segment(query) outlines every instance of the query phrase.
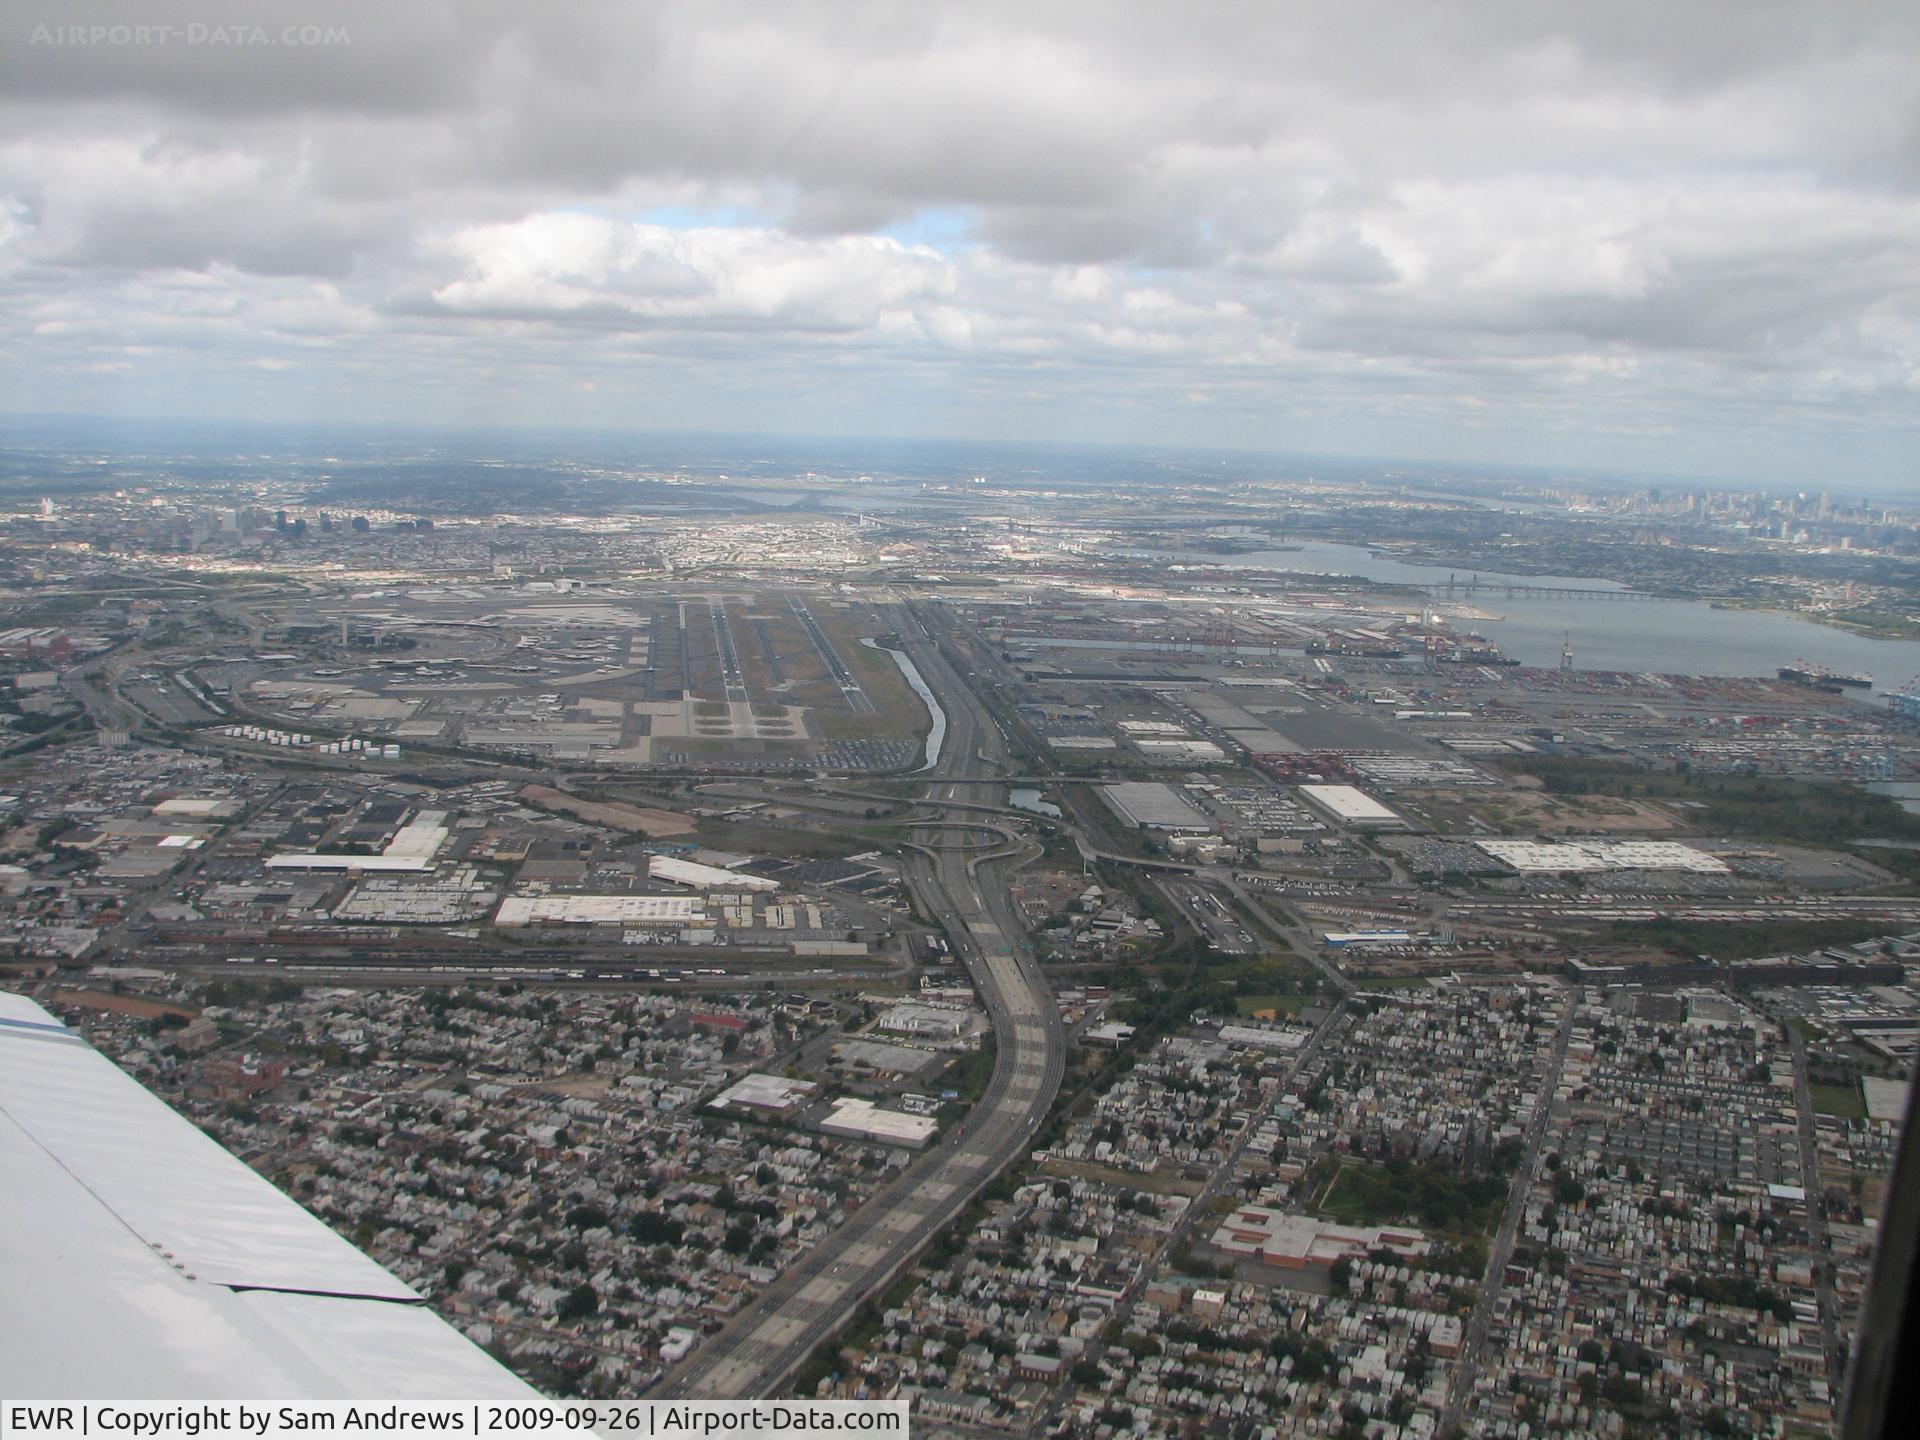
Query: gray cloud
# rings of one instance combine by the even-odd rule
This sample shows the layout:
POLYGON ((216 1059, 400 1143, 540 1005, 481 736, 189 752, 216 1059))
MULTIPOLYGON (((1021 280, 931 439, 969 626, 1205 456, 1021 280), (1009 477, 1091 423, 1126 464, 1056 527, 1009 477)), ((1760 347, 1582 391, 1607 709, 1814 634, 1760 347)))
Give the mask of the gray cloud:
POLYGON ((386 415, 401 381, 424 417, 506 405, 580 423, 756 425, 794 414, 806 428, 1088 435, 1520 458, 1590 435, 1595 463, 1654 464, 1650 443, 1756 474, 1809 463, 1836 425, 1862 436, 1850 463, 1907 475, 1920 370, 1920 20, 1910 5, 1484 3, 1463 5, 845 4, 364 5, 273 0, 162 6, 101 1, 12 16, 0 122, 0 348, 19 404, 116 409, 258 407, 299 414, 317 391, 345 417, 386 415), (166 43, 120 43, 112 26, 168 26, 166 43))

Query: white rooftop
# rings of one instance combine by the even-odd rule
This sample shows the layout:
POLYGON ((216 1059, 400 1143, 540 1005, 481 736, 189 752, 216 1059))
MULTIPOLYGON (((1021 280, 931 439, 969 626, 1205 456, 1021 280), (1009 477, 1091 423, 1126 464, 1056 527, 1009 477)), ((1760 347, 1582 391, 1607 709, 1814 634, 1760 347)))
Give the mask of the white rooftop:
POLYGON ((271 857, 266 863, 269 870, 304 870, 425 872, 434 869, 432 859, 416 856, 383 855, 374 856, 316 853, 290 853, 271 857))
POLYGON ((938 1122, 931 1117, 911 1115, 901 1112, 882 1109, 870 1101, 856 1097, 843 1097, 835 1102, 832 1111, 820 1127, 823 1131, 855 1138, 864 1138, 917 1147, 925 1144, 938 1129, 938 1122))
POLYGON ((1520 840, 1479 840, 1474 843, 1489 855, 1524 873, 1584 873, 1629 869, 1670 870, 1717 874, 1727 873, 1728 865, 1716 857, 1679 842, 1638 840, 1573 840, 1553 842, 1520 840))
POLYGON ((820 1086, 816 1083, 756 1072, 746 1075, 715 1097, 710 1103, 710 1108, 722 1109, 732 1104, 740 1104, 753 1108, 788 1109, 819 1094, 820 1086))
POLYGON ((1332 784, 1307 784, 1299 787, 1301 796, 1319 806, 1340 821, 1351 823, 1398 823, 1402 819, 1396 812, 1355 786, 1332 784))
POLYGON ((554 894, 510 897, 502 902, 493 923, 506 928, 535 924, 690 924, 706 919, 704 901, 696 896, 606 895, 554 894))
POLYGON ((724 889, 762 891, 779 890, 779 882, 763 877, 745 874, 718 867, 661 855, 649 856, 648 871, 650 878, 700 889, 724 889))

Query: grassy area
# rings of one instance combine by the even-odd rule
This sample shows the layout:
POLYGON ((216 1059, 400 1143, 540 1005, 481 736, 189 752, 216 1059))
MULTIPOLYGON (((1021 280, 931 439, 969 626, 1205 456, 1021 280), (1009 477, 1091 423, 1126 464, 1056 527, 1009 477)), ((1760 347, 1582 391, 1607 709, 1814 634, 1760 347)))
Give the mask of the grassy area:
POLYGON ((1900 928, 1881 921, 1836 920, 1829 922, 1787 922, 1740 924, 1658 920, 1617 924, 1606 927, 1606 936, 1616 943, 1666 949, 1686 956, 1705 954, 1722 961, 1800 953, 1856 943, 1898 932, 1900 928))
POLYGON ((1845 1120, 1863 1119, 1867 1113, 1863 1095, 1857 1082, 1842 1084, 1811 1082, 1809 1088, 1814 1109, 1818 1113, 1845 1120))
POLYGON ((823 829, 783 828, 703 820, 697 830, 698 841, 716 849, 765 855, 838 858, 872 847, 863 840, 857 842, 823 829))
POLYGON ((1862 609, 1810 614, 1803 617, 1834 627, 1882 638, 1910 640, 1920 638, 1920 625, 1907 615, 1862 609))
POLYGON ((1355 987, 1362 990, 1386 990, 1420 988, 1426 988, 1430 983, 1426 978, 1417 976, 1390 976, 1388 977, 1359 977, 1354 980, 1355 987))
POLYGON ((978 1099, 990 1081, 997 1061, 997 1039, 989 1033, 983 1037, 979 1048, 957 1059, 942 1078, 943 1087, 958 1091, 963 1102, 970 1103, 978 1099))
POLYGON ((1276 993, 1240 996, 1236 1000, 1239 1014, 1249 1016, 1265 1011, 1278 1011, 1290 1016, 1312 1006, 1328 1003, 1328 996, 1316 993, 1276 993))
POLYGON ((859 714, 834 706, 821 706, 811 718, 824 738, 917 738, 926 734, 932 722, 926 708, 908 684, 894 660, 886 652, 861 645, 858 629, 842 617, 822 608, 814 611, 838 654, 877 709, 877 714, 859 714))
POLYGON ((1327 1218, 1343 1224, 1370 1225, 1409 1222, 1436 1230, 1458 1233, 1489 1233, 1495 1227, 1509 1194, 1509 1180, 1502 1175, 1462 1173, 1451 1167, 1395 1159, 1383 1165, 1354 1160, 1342 1161, 1315 1208, 1327 1218))
POLYGON ((1287 951, 1256 956, 1228 958, 1209 965, 1209 978, 1217 982, 1232 984, 1236 993, 1250 995, 1274 994, 1278 995, 1307 994, 1324 988, 1320 972, 1311 963, 1287 951))
POLYGON ((1889 797, 1873 794, 1853 785, 1675 771, 1653 771, 1604 762, 1563 757, 1525 756, 1497 762, 1510 773, 1533 775, 1542 781, 1548 793, 1558 795, 1601 795, 1639 799, 1685 801, 1703 807, 1692 812, 1695 829, 1707 834, 1836 848, 1859 838, 1920 840, 1920 816, 1905 811, 1889 797))
POLYGON ((689 736, 660 736, 655 739, 656 753, 674 753, 685 757, 691 764, 710 759, 802 756, 808 753, 807 742, 792 740, 763 740, 689 736))

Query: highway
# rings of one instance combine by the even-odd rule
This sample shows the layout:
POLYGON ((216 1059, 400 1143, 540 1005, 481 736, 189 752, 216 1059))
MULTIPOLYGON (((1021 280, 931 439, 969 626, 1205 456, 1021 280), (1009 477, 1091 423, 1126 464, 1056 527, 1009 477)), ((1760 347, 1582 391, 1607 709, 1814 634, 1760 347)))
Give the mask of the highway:
MULTIPOLYGON (((1028 1150, 1062 1082, 1066 1045, 1057 1007, 1014 922, 1002 873, 1019 847, 961 850, 907 847, 902 872, 924 911, 944 927, 988 1010, 997 1044, 995 1070, 981 1099, 938 1145, 691 1353, 647 1398, 747 1399, 774 1396, 816 1348, 844 1328, 864 1301, 883 1293, 939 1229, 959 1214, 977 1193, 1028 1150)), ((973 788, 963 782, 1006 769, 1003 745, 994 723, 903 606, 896 610, 902 642, 948 717, 946 741, 931 774, 924 808, 935 810, 973 788)), ((949 812, 958 824, 970 819, 965 808, 949 812)))

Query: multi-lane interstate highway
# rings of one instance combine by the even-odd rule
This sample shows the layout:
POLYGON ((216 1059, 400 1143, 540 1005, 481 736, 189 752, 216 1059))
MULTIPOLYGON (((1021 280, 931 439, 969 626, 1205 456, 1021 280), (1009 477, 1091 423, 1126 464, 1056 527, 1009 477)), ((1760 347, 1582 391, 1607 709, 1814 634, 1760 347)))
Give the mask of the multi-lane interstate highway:
MULTIPOLYGON (((883 1292, 935 1233, 958 1214, 980 1190, 1028 1148, 1062 1082, 1066 1042, 1056 1004, 1019 936, 1001 875, 1009 852, 912 848, 905 853, 905 874, 923 908, 944 925, 989 1011, 997 1044, 995 1070, 982 1098, 943 1141, 696 1349, 654 1392, 656 1398, 744 1399, 773 1395, 816 1348, 846 1325, 862 1302, 883 1292)), ((905 647, 948 717, 946 741, 932 770, 924 809, 965 822, 966 810, 942 811, 943 803, 980 795, 978 785, 956 785, 1005 769, 1001 736, 969 689, 903 607, 896 610, 905 647)))

